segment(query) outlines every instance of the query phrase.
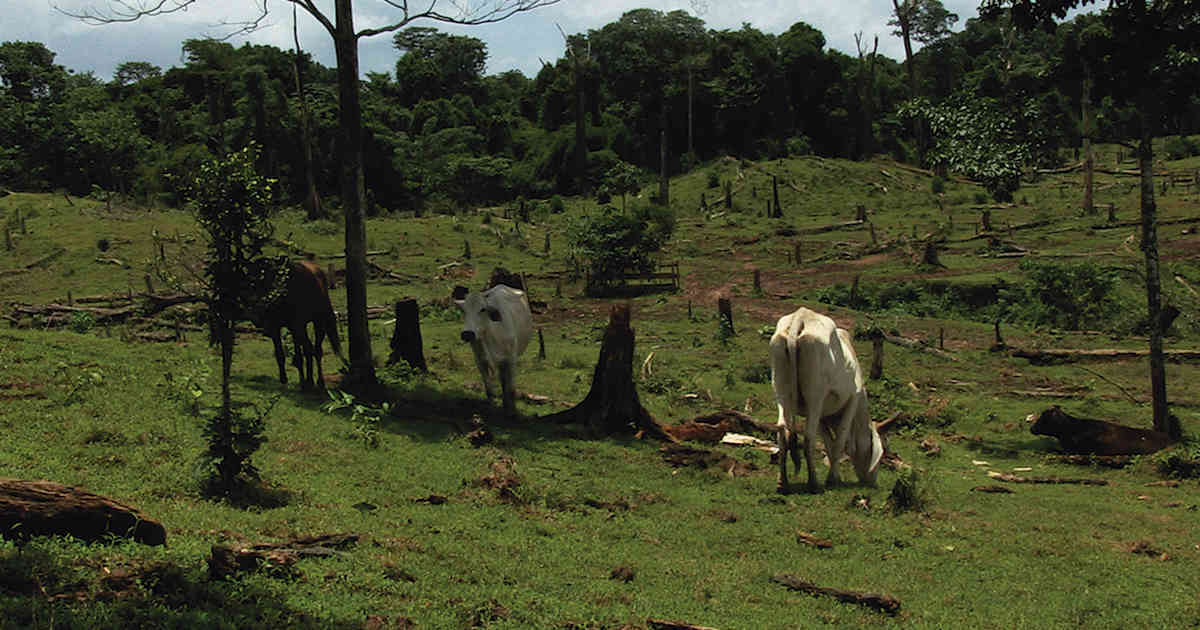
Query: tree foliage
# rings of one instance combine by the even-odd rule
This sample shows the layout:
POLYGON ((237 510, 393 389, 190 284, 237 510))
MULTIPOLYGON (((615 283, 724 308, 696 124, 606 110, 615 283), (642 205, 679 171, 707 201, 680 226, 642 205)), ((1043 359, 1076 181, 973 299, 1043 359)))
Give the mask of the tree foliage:
POLYGON ((655 264, 655 255, 672 236, 675 226, 675 216, 669 209, 654 205, 646 205, 626 214, 609 207, 604 207, 595 213, 571 218, 567 230, 569 255, 576 265, 587 269, 589 280, 588 290, 594 292, 621 283, 624 271, 651 272, 655 264))

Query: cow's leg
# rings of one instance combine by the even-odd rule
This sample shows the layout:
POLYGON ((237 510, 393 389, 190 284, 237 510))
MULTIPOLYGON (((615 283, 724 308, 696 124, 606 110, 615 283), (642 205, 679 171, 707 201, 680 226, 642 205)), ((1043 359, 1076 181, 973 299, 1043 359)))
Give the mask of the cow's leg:
POLYGON ((323 374, 322 360, 323 354, 322 347, 325 336, 325 331, 320 321, 314 321, 314 335, 313 352, 315 360, 317 372, 317 376, 316 385, 318 389, 325 390, 325 385, 323 374))
POLYGON ((280 383, 286 385, 287 381, 285 365, 285 353, 282 345, 281 334, 281 330, 276 330, 270 335, 273 342, 275 358, 277 363, 280 383))
POLYGON ((826 431, 826 447, 830 464, 829 472, 826 484, 831 487, 842 484, 838 465, 846 449, 847 444, 852 432, 852 427, 860 402, 859 395, 853 395, 843 409, 840 421, 832 440, 829 440, 828 431, 826 431))
POLYGON ((494 387, 491 381, 491 368, 485 356, 480 343, 472 343, 472 348, 476 363, 482 379, 486 395, 489 401, 495 397, 494 387))
POLYGON ((502 407, 506 416, 515 416, 515 389, 514 366, 512 361, 502 361, 497 363, 497 370, 501 388, 502 398, 502 407))
POLYGON ((295 364, 300 375, 302 390, 307 391, 313 389, 312 376, 312 345, 307 333, 305 323, 293 328, 293 335, 295 339, 295 364))
POLYGON ((805 454, 807 462, 808 482, 808 491, 815 494, 821 492, 822 488, 817 476, 816 442, 821 431, 821 408, 823 393, 815 391, 808 391, 803 393, 803 398, 806 404, 805 441, 805 454))
MULTIPOLYGON (((789 453, 795 454, 792 450, 795 445, 794 435, 790 435, 784 405, 778 404, 779 418, 777 425, 779 473, 777 487, 777 492, 781 494, 788 494, 790 490, 787 472, 787 461, 789 453)), ((801 467, 796 466, 797 473, 801 467)))

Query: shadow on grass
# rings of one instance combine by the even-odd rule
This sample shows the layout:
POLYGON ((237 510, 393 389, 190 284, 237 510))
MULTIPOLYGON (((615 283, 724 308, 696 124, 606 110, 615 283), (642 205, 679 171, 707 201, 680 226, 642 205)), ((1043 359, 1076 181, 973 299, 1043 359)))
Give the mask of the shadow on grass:
POLYGON ((0 628, 229 628, 361 628, 364 620, 318 619, 289 606, 279 593, 244 581, 213 581, 201 567, 183 567, 161 560, 150 561, 133 558, 123 561, 67 557, 76 543, 62 539, 48 538, 33 541, 21 547, 0 546, 0 628))

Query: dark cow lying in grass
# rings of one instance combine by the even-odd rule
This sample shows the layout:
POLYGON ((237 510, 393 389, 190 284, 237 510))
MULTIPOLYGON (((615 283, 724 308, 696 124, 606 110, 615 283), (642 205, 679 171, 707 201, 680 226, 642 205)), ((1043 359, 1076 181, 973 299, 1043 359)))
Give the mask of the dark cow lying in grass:
POLYGON ((1129 427, 1105 421, 1071 416, 1056 405, 1038 414, 1031 428, 1032 434, 1049 436, 1057 438, 1063 450, 1073 454, 1118 455, 1150 454, 1169 446, 1174 442, 1165 432, 1129 427))
POLYGON ((302 389, 309 390, 313 388, 313 362, 316 362, 316 386, 324 388, 321 346, 327 334, 332 348, 342 362, 346 363, 338 338, 336 314, 328 294, 329 282, 326 274, 320 267, 309 261, 292 262, 284 294, 265 314, 259 323, 265 334, 272 339, 281 383, 286 385, 285 354, 281 339, 281 329, 287 326, 294 340, 293 364, 298 371, 302 389), (309 338, 307 329, 309 322, 313 322, 314 338, 309 338))

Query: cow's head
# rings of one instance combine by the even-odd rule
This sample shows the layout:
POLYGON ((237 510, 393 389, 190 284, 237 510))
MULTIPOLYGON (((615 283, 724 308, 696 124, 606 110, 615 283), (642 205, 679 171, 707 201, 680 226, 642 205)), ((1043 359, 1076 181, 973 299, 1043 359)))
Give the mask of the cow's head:
POLYGON ((1068 433, 1071 426, 1074 423, 1072 418, 1065 414, 1059 406, 1055 405, 1037 415, 1035 420, 1031 428, 1031 433, 1038 435, 1054 436, 1055 437, 1068 433))
POLYGON ((452 293, 452 298, 464 313, 464 326, 460 336, 464 342, 475 342, 481 338, 485 329, 494 322, 500 322, 502 318, 500 311, 488 303, 484 295, 478 292, 470 292, 466 287, 456 286, 452 293))

